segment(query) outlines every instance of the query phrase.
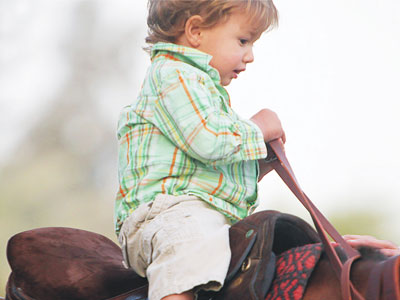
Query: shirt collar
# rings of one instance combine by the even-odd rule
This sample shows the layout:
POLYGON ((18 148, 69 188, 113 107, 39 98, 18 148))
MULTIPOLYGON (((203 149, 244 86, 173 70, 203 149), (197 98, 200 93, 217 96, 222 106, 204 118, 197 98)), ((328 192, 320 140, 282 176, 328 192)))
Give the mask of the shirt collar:
POLYGON ((220 77, 218 71, 214 68, 209 65, 212 58, 212 56, 193 48, 175 44, 171 43, 165 43, 159 42, 154 45, 151 50, 151 59, 152 61, 160 56, 165 56, 165 54, 170 55, 170 58, 182 61, 194 66, 207 73, 215 82, 220 83, 220 77))

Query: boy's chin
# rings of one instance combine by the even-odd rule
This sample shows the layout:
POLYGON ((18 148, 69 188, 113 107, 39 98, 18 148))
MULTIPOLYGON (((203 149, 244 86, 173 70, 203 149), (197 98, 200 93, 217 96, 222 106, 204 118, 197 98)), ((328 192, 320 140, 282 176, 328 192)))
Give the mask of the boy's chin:
POLYGON ((222 87, 223 86, 227 86, 232 82, 232 78, 228 79, 222 79, 221 82, 222 87))

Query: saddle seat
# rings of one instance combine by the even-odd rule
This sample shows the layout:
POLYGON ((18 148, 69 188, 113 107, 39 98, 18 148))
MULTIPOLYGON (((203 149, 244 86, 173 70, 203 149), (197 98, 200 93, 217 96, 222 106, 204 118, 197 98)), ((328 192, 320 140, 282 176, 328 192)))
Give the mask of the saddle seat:
POLYGON ((101 299, 109 299, 128 292, 136 291, 137 295, 136 299, 147 299, 147 280, 139 276, 131 269, 126 269, 122 263, 123 259, 121 249, 111 240, 99 234, 75 228, 50 227, 30 230, 15 235, 9 241, 7 249, 7 257, 12 270, 7 286, 7 299, 14 300, 13 296, 17 299, 30 299, 29 297, 39 300, 72 299, 76 300, 101 299))
MULTIPOLYGON (((7 283, 6 292, 6 300, 79 300, 83 299, 142 300, 147 299, 148 282, 130 269, 126 269, 122 263, 123 259, 120 247, 109 239, 99 234, 79 229, 58 227, 49 227, 30 230, 14 235, 9 241, 7 247, 7 256, 12 272, 7 283)), ((222 291, 216 294, 203 294, 199 299, 244 299, 241 295, 248 299, 264 299, 275 273, 275 256, 289 249, 320 241, 317 233, 308 223, 295 216, 274 211, 262 211, 248 217, 232 226, 230 230, 230 240, 232 252, 232 258, 225 285, 222 291)))

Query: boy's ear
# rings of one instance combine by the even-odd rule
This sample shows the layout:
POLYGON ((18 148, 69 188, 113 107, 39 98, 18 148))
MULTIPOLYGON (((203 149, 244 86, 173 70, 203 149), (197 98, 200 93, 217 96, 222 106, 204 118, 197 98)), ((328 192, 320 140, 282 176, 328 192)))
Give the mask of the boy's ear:
POLYGON ((192 16, 186 21, 185 26, 185 36, 191 47, 195 48, 199 47, 201 43, 202 33, 202 27, 203 19, 202 17, 198 15, 193 15, 195 16, 192 16))

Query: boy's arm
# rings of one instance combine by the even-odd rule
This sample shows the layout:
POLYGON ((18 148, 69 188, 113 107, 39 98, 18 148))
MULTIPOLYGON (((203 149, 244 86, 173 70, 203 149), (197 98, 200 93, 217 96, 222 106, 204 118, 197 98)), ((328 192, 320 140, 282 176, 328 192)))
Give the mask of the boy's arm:
POLYGON ((227 164, 247 160, 255 160, 266 157, 267 153, 262 131, 253 121, 237 119, 238 117, 221 109, 221 99, 205 86, 197 74, 190 74, 186 77, 177 69, 174 74, 160 80, 161 86, 159 97, 154 106, 154 115, 151 120, 159 129, 168 138, 178 147, 192 157, 206 164, 227 164))

